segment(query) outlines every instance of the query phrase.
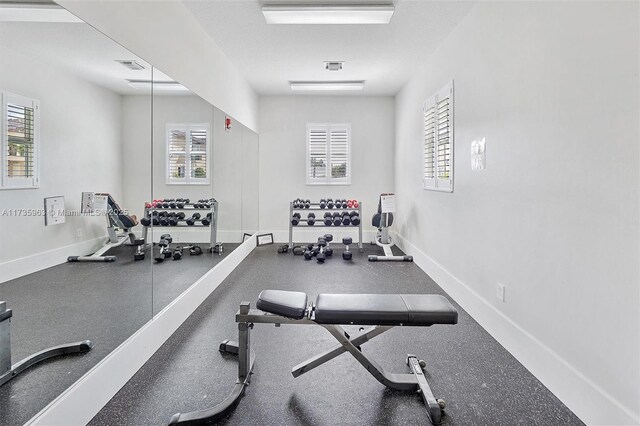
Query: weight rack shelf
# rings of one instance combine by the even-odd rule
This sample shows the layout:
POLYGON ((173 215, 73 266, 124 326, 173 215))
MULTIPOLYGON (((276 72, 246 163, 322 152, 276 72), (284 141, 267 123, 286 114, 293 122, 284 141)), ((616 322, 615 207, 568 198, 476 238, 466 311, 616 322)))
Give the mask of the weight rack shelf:
MULTIPOLYGON (((185 223, 180 223, 176 225, 153 225, 152 223, 148 226, 143 226, 143 239, 147 242, 148 230, 150 228, 161 228, 165 229, 178 228, 210 228, 210 248, 218 247, 223 245, 217 241, 218 201, 212 200, 210 208, 196 208, 190 203, 181 208, 161 207, 145 207, 144 213, 144 217, 148 218, 152 218, 151 212, 156 211, 180 211, 201 212, 203 217, 206 217, 207 213, 211 213, 211 220, 210 225, 206 226, 198 223, 200 219, 193 225, 189 225, 185 223)), ((187 217, 179 220, 186 222, 187 217)))
POLYGON ((331 208, 333 209, 326 208, 322 209, 319 207, 319 203, 311 203, 309 208, 293 208, 293 202, 290 202, 289 223, 289 249, 293 249, 293 228, 323 228, 346 229, 358 228, 358 247, 360 252, 364 252, 362 240, 362 226, 363 222, 362 217, 362 204, 360 201, 358 208, 331 208), (322 224, 307 225, 309 224, 301 224, 293 226, 291 222, 291 218, 295 212, 313 211, 344 212, 354 211, 357 210, 360 220, 359 225, 341 225, 337 226, 333 225, 324 225, 324 222, 319 222, 322 224))

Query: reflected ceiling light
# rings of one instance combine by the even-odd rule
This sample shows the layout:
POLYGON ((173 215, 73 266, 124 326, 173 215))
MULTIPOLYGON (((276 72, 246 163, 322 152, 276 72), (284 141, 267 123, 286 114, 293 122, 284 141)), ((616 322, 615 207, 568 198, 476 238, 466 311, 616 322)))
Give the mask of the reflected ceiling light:
POLYGON ((358 90, 362 90, 364 86, 364 81, 290 81, 290 86, 292 91, 339 91, 358 90))
POLYGON ((128 84, 132 87, 138 89, 145 89, 149 90, 153 87, 154 91, 158 90, 175 91, 190 91, 186 87, 175 81, 160 81, 140 80, 127 80, 128 84))
POLYGON ((389 24, 394 11, 394 4, 352 4, 316 5, 294 4, 274 4, 272 5, 265 5, 261 8, 267 24, 389 24))

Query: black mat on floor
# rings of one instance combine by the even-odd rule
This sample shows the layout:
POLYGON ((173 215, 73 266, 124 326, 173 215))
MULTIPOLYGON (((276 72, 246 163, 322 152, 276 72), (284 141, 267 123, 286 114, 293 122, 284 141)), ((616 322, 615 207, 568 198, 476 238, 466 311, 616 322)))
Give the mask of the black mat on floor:
POLYGON ((124 246, 118 247, 107 253, 117 255, 116 263, 66 263, 0 284, 0 300, 5 300, 14 313, 11 324, 13 364, 31 354, 51 346, 87 339, 93 340, 94 348, 87 354, 55 358, 28 370, 0 388, 0 425, 19 425, 26 422, 143 325, 151 319, 152 312, 157 313, 239 245, 225 243, 223 255, 205 253, 199 256, 190 256, 187 252, 181 261, 167 261, 154 265, 148 251, 145 261, 133 261, 134 247, 124 246))
MULTIPOLYGON (((260 247, 250 254, 149 361, 92 420, 91 425, 163 425, 175 413, 207 408, 223 400, 231 390, 236 379, 237 363, 234 356, 222 356, 217 349, 221 339, 238 338, 234 315, 241 301, 251 301, 253 308, 260 290, 267 288, 304 291, 313 299, 319 293, 427 293, 446 294, 413 263, 367 262, 366 255, 379 251, 368 245, 364 254, 356 253, 352 262, 344 262, 337 246, 333 257, 321 265, 290 254, 276 254, 276 246, 260 247)), ((419 395, 389 390, 375 380, 350 355, 343 355, 298 378, 293 378, 290 371, 293 366, 337 343, 322 327, 284 325, 279 328, 257 323, 250 336, 257 361, 250 385, 237 410, 224 422, 231 425, 414 425, 427 423, 425 407, 419 395)), ((426 328, 398 327, 363 345, 363 349, 391 372, 409 372, 405 360, 408 353, 416 354, 427 361, 427 377, 435 394, 447 401, 446 425, 578 425, 582 424, 566 407, 465 312, 456 305, 460 313, 458 325, 426 328)), ((357 331, 357 327, 347 327, 347 331, 357 331)))

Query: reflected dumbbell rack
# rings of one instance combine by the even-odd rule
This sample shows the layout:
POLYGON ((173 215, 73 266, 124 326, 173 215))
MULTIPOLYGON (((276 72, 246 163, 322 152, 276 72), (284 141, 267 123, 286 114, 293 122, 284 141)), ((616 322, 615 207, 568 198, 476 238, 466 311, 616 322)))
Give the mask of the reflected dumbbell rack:
POLYGON ((148 243, 148 230, 157 227, 175 228, 178 227, 186 227, 190 228, 199 227, 210 227, 210 243, 209 251, 215 253, 221 254, 223 250, 223 244, 217 241, 217 226, 219 214, 219 206, 217 200, 213 199, 193 203, 189 202, 149 203, 145 203, 144 217, 141 221, 143 228, 143 240, 148 243), (174 213, 170 217, 169 213, 174 213))
POLYGON ((321 208, 320 203, 307 202, 302 204, 303 205, 297 203, 294 207, 294 202, 290 202, 289 223, 289 250, 293 249, 293 228, 322 228, 349 229, 358 228, 358 247, 360 252, 364 252, 362 240, 362 202, 358 202, 358 207, 344 208, 326 208, 328 207, 321 208), (348 214, 351 211, 357 211, 359 219, 360 219, 357 225, 350 224, 348 225, 326 225, 321 217, 317 218, 317 222, 310 224, 306 223, 302 217, 299 224, 294 226, 291 221, 292 218, 296 212, 318 212, 337 212, 341 214, 345 212, 348 214))

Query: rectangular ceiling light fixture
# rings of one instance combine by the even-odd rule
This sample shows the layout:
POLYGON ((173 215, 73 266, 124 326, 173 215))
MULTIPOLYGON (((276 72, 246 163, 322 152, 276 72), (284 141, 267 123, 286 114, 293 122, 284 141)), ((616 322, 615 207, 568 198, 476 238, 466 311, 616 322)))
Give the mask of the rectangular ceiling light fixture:
POLYGON ((364 86, 364 81, 290 81, 290 86, 292 91, 345 91, 362 90, 364 86))
POLYGON ((331 5, 281 4, 263 5, 262 11, 268 25, 269 24, 389 24, 394 11, 394 4, 339 4, 331 5))
POLYGON ((150 90, 153 85, 154 92, 155 90, 178 91, 188 91, 190 90, 179 83, 175 81, 160 81, 140 80, 127 80, 130 87, 138 89, 145 89, 150 90))

